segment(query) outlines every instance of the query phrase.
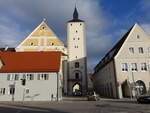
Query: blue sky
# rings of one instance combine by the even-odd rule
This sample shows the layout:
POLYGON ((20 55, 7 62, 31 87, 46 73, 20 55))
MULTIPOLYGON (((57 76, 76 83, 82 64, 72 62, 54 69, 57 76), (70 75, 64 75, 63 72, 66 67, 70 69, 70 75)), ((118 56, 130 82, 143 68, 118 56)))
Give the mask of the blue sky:
MULTIPOLYGON (((113 45, 116 43, 129 28, 137 22, 147 33, 150 33, 150 12, 149 14, 150 6, 150 0, 77 0, 77 6, 80 18, 81 19, 85 20, 86 24, 87 34, 88 61, 88 71, 91 73, 93 68, 113 45)), ((54 31, 62 41, 66 44, 66 22, 72 18, 72 14, 74 9, 75 0, 0 0, 0 47, 5 47, 6 44, 10 47, 15 47, 22 41, 31 33, 34 28, 36 28, 43 18, 47 18, 47 23, 54 31)))

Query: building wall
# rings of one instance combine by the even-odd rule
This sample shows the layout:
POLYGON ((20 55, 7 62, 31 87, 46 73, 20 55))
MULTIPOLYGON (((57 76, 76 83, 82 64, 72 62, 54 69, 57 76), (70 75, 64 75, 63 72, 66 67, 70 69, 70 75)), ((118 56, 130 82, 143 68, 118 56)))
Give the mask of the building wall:
POLYGON ((72 88, 76 83, 80 83, 82 91, 82 93, 86 93, 87 85, 87 72, 86 55, 86 44, 85 27, 85 23, 83 22, 69 22, 67 25, 67 31, 68 53, 68 65, 69 69, 68 82, 68 87, 69 95, 72 95, 72 88), (75 74, 78 70, 79 74, 80 72, 79 79, 75 79, 75 74), (78 62, 80 66, 77 68, 75 68, 75 63, 78 62))
POLYGON ((112 98, 117 98, 116 87, 115 72, 114 68, 115 69, 113 60, 106 65, 100 69, 99 70, 96 74, 95 72, 93 79, 94 89, 98 95, 99 94, 101 96, 112 98))
MULTIPOLYGON (((126 79, 127 80, 132 84, 137 81, 140 80, 141 80, 145 83, 147 91, 149 90, 150 80, 150 67, 149 69, 150 63, 150 50, 149 52, 150 44, 150 38, 141 28, 141 27, 136 24, 132 30, 129 36, 125 42, 124 43, 119 52, 115 58, 116 69, 117 81, 121 84, 118 86, 119 96, 121 99, 123 96, 122 87, 123 81, 124 83, 126 79), (121 64, 123 63, 127 63, 128 65, 128 71, 122 71, 121 64), (131 63, 136 63, 137 65, 137 71, 132 71, 131 68, 131 63), (142 71, 141 68, 141 63, 146 63, 147 71, 142 71), (144 51, 144 53, 140 54, 138 48, 141 47, 142 47, 144 51), (134 53, 131 53, 129 50, 130 47, 133 47, 134 49, 134 53), (138 35, 139 37, 139 38, 137 37, 138 35)), ((132 90, 133 96, 135 95, 133 91, 132 90)))
POLYGON ((62 97, 60 83, 57 77, 57 74, 59 73, 52 72, 54 73, 41 72, 43 73, 0 73, 0 101, 12 101, 13 96, 14 97, 14 101, 46 101, 57 100, 57 92, 59 92, 58 97, 59 95, 59 101, 62 97), (25 74, 25 75, 29 74, 33 74, 34 75, 34 79, 32 80, 28 80, 26 77, 26 84, 27 85, 23 86, 20 79, 22 79, 24 75, 25 74), (49 76, 48 80, 38 80, 38 74, 48 74, 49 76), (7 80, 8 74, 15 76, 15 74, 18 74, 19 76, 18 80, 14 80, 14 78, 11 80, 7 80), (12 95, 10 95, 10 87, 15 87, 15 92, 14 96, 12 95), (2 88, 5 88, 5 94, 3 95, 1 91, 2 88), (28 92, 27 94, 25 89, 29 89, 29 94, 28 92), (58 83, 58 86, 57 85, 58 83), (58 91, 57 89, 58 88, 58 91))

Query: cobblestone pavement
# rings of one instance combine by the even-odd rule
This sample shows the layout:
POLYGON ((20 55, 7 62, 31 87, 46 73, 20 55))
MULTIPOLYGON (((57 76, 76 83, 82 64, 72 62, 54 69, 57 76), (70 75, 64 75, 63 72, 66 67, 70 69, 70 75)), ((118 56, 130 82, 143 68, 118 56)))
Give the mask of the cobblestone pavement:
POLYGON ((102 99, 99 101, 70 101, 52 102, 23 102, 25 103, 19 102, 14 102, 16 103, 8 102, 0 102, 0 113, 150 113, 150 104, 137 104, 137 102, 132 100, 132 101, 128 99, 121 100, 109 99, 102 99))

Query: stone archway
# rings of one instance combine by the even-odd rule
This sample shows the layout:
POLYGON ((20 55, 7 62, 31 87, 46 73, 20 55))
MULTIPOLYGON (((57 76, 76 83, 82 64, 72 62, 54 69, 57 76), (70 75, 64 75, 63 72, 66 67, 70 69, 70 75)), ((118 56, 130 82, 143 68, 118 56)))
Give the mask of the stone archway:
POLYGON ((141 95, 146 94, 146 88, 145 83, 141 80, 140 80, 136 81, 136 83, 137 95, 141 95))

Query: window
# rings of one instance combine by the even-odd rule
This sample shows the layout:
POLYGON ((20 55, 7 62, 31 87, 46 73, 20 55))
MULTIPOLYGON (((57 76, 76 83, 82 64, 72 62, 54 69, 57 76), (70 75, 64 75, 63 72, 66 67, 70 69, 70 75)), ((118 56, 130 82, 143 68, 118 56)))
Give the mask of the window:
POLYGON ((49 74, 38 74, 38 80, 48 80, 49 78, 49 74))
POLYGON ((5 95, 5 88, 0 88, 0 95, 5 95))
POLYGON ((132 63, 131 66, 131 70, 133 71, 137 71, 137 64, 136 63, 132 63))
POLYGON ((143 71, 147 71, 147 68, 146 63, 141 63, 141 70, 143 71))
POLYGON ((27 77, 26 79, 29 80, 33 80, 34 79, 34 75, 32 74, 27 74, 26 78, 27 77))
POLYGON ((132 47, 130 47, 129 50, 130 53, 134 53, 134 48, 132 47))
POLYGON ((11 75, 9 73, 7 76, 7 77, 8 82, 11 78, 11 75))
POLYGON ((72 39, 75 40, 75 38, 72 39))
POLYGON ((75 68, 79 68, 79 62, 75 62, 75 68))
POLYGON ((75 46, 75 48, 78 48, 78 46, 75 46))
POLYGON ((15 74, 15 80, 19 80, 19 75, 17 74, 15 74))
POLYGON ((75 78, 78 79, 79 79, 79 73, 75 73, 75 78))
POLYGON ((26 89, 25 93, 26 91, 26 94, 29 94, 29 89, 26 89))
POLYGON ((144 52, 142 47, 139 47, 139 53, 143 54, 144 52))
POLYGON ((137 39, 140 39, 140 37, 141 36, 137 35, 137 39))
POLYGON ((76 29, 76 34, 78 32, 76 29))
POLYGON ((150 54, 150 46, 148 49, 148 53, 150 54))
POLYGON ((16 94, 15 93, 15 88, 11 87, 10 90, 9 94, 12 95, 16 94))
POLYGON ((10 80, 14 80, 14 76, 12 74, 8 74, 7 76, 7 80, 10 81, 10 80))
POLYGON ((56 44, 52 43, 51 43, 52 46, 56 44))
POLYGON ((79 58, 77 56, 74 58, 79 58))
POLYGON ((70 24, 71 26, 73 25, 71 24, 70 24))
POLYGON ((82 25, 80 22, 80 27, 82 25))
POLYGON ((80 40, 80 38, 77 39, 80 40))
POLYGON ((122 71, 128 71, 128 67, 127 63, 122 63, 121 65, 122 71))
POLYGON ((23 75, 23 79, 26 79, 26 75, 24 73, 23 75))
POLYGON ((33 43, 32 41, 30 45, 31 45, 32 47, 33 43))

